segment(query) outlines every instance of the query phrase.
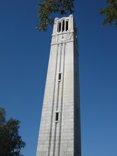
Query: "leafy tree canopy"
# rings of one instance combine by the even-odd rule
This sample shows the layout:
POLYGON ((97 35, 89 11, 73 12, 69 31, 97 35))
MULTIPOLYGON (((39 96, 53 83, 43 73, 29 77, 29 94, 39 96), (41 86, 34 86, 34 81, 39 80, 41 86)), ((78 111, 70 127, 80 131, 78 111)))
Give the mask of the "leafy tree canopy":
POLYGON ((6 113, 3 107, 2 109, 0 106, 0 156, 21 156, 21 155, 20 151, 23 146, 23 148, 25 147, 25 143, 22 141, 21 136, 20 137, 18 133, 19 125, 20 121, 16 120, 17 119, 10 118, 10 119, 6 121, 5 115, 6 117, 6 113))
POLYGON ((104 8, 100 9, 99 14, 106 14, 106 17, 102 24, 105 25, 103 24, 109 23, 109 25, 113 24, 111 23, 115 21, 116 29, 117 27, 117 0, 105 0, 107 1, 105 2, 110 4, 104 8))
MULTIPOLYGON (((48 26, 51 25, 53 25, 54 21, 53 13, 60 13, 62 15, 69 13, 70 13, 70 14, 74 12, 74 0, 37 0, 39 1, 38 4, 38 12, 37 10, 38 18, 38 22, 37 22, 38 24, 36 28, 38 29, 36 30, 42 31, 40 30, 46 31, 48 26)), ((111 25, 115 20, 116 29, 117 27, 117 0, 105 0, 107 1, 105 2, 110 4, 104 8, 100 9, 99 14, 106 14, 106 17, 102 24, 105 25, 103 24, 109 23, 111 25)))
POLYGON ((52 15, 52 13, 58 13, 58 12, 62 15, 67 14, 69 11, 69 13, 73 13, 74 12, 73 10, 74 6, 73 4, 74 0, 37 0, 39 1, 38 4, 38 8, 39 10, 37 11, 39 20, 38 21, 37 29, 40 30, 46 31, 48 26, 51 25, 53 25, 54 19, 52 15))

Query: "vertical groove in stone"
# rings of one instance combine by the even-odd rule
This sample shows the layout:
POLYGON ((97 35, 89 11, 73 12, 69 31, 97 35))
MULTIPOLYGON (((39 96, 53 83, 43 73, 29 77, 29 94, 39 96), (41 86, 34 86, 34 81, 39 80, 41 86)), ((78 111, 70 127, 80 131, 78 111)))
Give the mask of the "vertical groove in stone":
POLYGON ((52 114, 51 118, 50 129, 49 144, 48 152, 48 156, 50 156, 50 152, 51 142, 52 131, 53 117, 54 101, 55 97, 55 91, 56 77, 57 69, 58 55, 58 51, 59 45, 57 45, 57 49, 56 62, 55 72, 54 81, 53 95, 52 108, 52 113, 50 114, 52 114))
MULTIPOLYGON (((56 134, 57 124, 55 122, 55 127, 54 138, 53 151, 53 156, 55 156, 56 140, 56 134)), ((56 110, 57 112, 58 108, 59 96, 59 94, 60 82, 58 80, 58 86, 57 93, 57 97, 56 110)), ((58 71, 60 72, 61 65, 61 61, 62 49, 63 45, 61 43, 60 56, 59 67, 58 71)), ((58 74, 57 72, 57 76, 58 78, 58 74)))
POLYGON ((61 136, 61 131, 62 125, 61 127, 62 123, 62 115, 63 101, 63 96, 64 82, 64 77, 65 63, 65 52, 66 44, 64 44, 64 50, 63 63, 63 74, 62 85, 61 98, 61 104, 60 115, 60 119, 59 132, 59 136, 58 149, 58 156, 60 156, 60 150, 61 136))
MULTIPOLYGON (((59 88, 60 88, 60 82, 58 81, 57 105, 56 105, 56 112, 58 110, 58 102, 59 102, 59 88)), ((62 47, 64 46, 61 44, 61 49, 60 49, 60 62, 59 62, 59 73, 61 69, 61 55, 62 55, 62 47)), ((58 74, 58 73, 57 73, 58 74)), ((58 75, 57 75, 58 76, 58 75)))

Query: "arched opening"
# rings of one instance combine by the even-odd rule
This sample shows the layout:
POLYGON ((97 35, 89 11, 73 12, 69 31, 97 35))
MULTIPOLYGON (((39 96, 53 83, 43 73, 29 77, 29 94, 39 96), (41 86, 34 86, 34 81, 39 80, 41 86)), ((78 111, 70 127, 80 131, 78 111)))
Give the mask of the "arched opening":
POLYGON ((66 32, 68 29, 68 21, 66 21, 66 32))
POLYGON ((62 31, 61 30, 61 22, 59 22, 58 25, 58 32, 62 31))
POLYGON ((65 21, 63 19, 62 28, 62 33, 64 31, 65 21))

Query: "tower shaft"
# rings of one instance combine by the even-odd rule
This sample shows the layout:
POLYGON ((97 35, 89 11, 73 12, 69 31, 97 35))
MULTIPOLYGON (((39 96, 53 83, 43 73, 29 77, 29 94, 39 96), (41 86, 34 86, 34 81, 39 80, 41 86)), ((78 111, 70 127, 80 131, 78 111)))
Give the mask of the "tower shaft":
POLYGON ((73 18, 73 14, 68 17, 62 18, 61 19, 55 18, 54 25, 52 37, 51 47, 49 60, 47 76, 45 90, 43 105, 41 120, 39 135, 37 150, 37 156, 43 156, 41 155, 50 156, 63 156, 67 155, 74 156, 81 156, 81 143, 80 120, 80 106, 79 83, 79 78, 78 55, 77 32, 77 30, 73 18))

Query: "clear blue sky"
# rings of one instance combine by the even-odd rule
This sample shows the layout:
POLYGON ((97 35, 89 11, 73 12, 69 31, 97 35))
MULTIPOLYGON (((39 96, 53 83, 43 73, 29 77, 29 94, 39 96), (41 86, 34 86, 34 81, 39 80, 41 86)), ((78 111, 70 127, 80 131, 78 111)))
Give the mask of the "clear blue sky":
MULTIPOLYGON (((50 26, 47 32, 39 32, 35 30, 36 24, 38 19, 37 16, 37 0, 0 0, 0 106, 4 107, 7 113, 7 119, 11 117, 15 118, 21 121, 20 126, 20 130, 19 132, 22 137, 22 140, 26 142, 26 146, 22 151, 23 156, 35 156, 36 152, 39 128, 43 99, 46 77, 50 48, 52 28, 50 26)), ((81 121, 82 156, 117 156, 117 33, 114 23, 110 28, 109 24, 102 26, 102 22, 105 16, 106 15, 99 15, 99 9, 106 6, 106 0, 89 0, 91 1, 83 0, 84 1, 75 0, 75 11, 74 16, 76 24, 78 28, 79 59, 80 81, 81 121)))

